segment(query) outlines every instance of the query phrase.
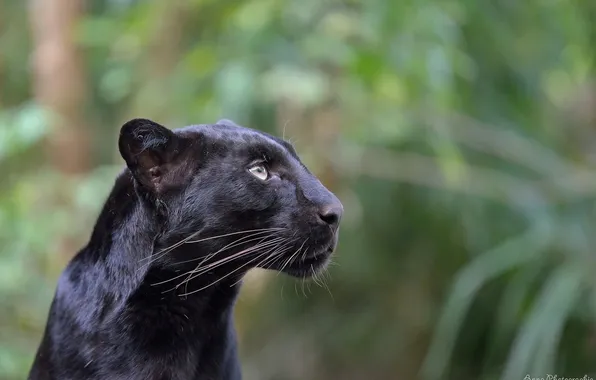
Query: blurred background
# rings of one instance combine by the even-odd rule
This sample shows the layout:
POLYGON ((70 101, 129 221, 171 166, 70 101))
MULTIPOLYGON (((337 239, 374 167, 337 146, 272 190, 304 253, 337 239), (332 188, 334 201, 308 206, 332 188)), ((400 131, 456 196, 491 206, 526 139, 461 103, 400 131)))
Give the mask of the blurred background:
POLYGON ((116 147, 119 127, 131 117, 148 117, 172 128, 230 118, 240 124, 280 135, 294 143, 307 165, 341 198, 346 209, 338 252, 326 276, 307 282, 254 270, 245 282, 236 310, 245 380, 355 380, 524 379, 547 376, 596 378, 596 115, 596 2, 587 0, 400 0, 181 0, 159 1, 121 0, 2 0, 0 6, 0 380, 25 379, 37 347, 60 270, 89 237, 91 227, 123 163, 116 147))

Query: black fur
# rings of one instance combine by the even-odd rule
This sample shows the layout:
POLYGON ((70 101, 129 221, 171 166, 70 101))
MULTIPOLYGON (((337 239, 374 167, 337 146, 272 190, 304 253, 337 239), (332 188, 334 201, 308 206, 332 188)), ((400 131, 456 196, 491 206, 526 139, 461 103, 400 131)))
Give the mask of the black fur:
POLYGON ((232 315, 241 277, 251 268, 257 266, 281 271, 297 277, 307 277, 324 267, 336 245, 338 227, 343 209, 340 201, 319 182, 301 162, 290 144, 267 134, 238 126, 226 119, 212 125, 192 126, 172 131, 149 120, 135 118, 121 128, 119 149, 128 166, 118 177, 94 228, 89 242, 71 261, 61 275, 51 307, 45 332, 29 376, 30 380, 108 379, 113 380, 241 380, 232 315), (196 277, 186 281, 199 264, 203 271, 196 277))

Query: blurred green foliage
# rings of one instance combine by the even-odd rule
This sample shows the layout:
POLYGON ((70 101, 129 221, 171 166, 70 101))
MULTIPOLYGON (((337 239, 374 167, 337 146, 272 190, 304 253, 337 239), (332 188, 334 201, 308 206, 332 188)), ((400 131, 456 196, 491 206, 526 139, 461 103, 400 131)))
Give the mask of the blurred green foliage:
POLYGON ((6 1, 0 9, 0 81, 0 161, 4 170, 0 195, 0 379, 24 379, 41 334, 57 276, 72 252, 62 252, 58 242, 65 238, 83 244, 120 165, 115 145, 118 128, 127 117, 152 117, 171 127, 230 118, 241 124, 285 136, 297 146, 306 163, 340 196, 346 209, 339 250, 326 278, 306 283, 268 273, 249 278, 238 303, 237 314, 246 379, 345 379, 523 379, 525 375, 596 376, 596 258, 593 253, 595 216, 596 120, 596 2, 584 1, 346 0, 254 0, 234 1, 194 0, 176 1, 90 0, 75 37, 83 52, 89 98, 84 104, 94 169, 83 175, 65 175, 44 159, 44 137, 59 132, 48 127, 53 114, 35 101, 29 62, 32 50, 26 2, 6 1))

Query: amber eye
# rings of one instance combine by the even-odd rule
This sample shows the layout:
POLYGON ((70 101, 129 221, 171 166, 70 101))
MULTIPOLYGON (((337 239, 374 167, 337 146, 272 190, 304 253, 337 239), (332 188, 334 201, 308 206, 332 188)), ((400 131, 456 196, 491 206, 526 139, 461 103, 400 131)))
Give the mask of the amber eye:
POLYGON ((269 174, 266 168, 262 165, 256 165, 249 168, 248 171, 253 175, 259 179, 264 181, 268 179, 269 174))

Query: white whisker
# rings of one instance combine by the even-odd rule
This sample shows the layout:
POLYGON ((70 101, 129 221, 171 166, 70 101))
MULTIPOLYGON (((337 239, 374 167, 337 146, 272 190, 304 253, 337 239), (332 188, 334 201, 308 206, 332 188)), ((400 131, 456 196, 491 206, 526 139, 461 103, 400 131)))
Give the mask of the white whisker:
POLYGON ((254 259, 248 262, 239 267, 213 282, 208 285, 205 286, 191 292, 187 292, 183 294, 179 295, 182 297, 187 296, 192 294, 203 290, 219 282, 228 277, 239 270, 260 258, 262 256, 258 256, 254 259))
MULTIPOLYGON (((191 271, 175 276, 167 280, 162 281, 151 284, 153 286, 160 285, 174 280, 187 275, 198 269, 205 261, 204 259, 197 267, 191 271)), ((238 241, 234 241, 223 248, 217 251, 213 254, 210 254, 213 256, 218 253, 222 252, 225 248, 230 248, 238 241)), ((198 260, 201 258, 196 258, 194 259, 188 260, 180 262, 181 263, 186 263, 198 260)), ((261 240, 261 241, 265 239, 270 236, 274 236, 275 235, 270 235, 266 237, 265 238, 261 237, 256 238, 249 241, 262 239, 261 240)), ((247 241, 246 241, 242 243, 246 243, 247 241)))
MULTIPOLYGON (((202 231, 200 230, 179 241, 178 242, 167 247, 158 252, 138 261, 151 260, 145 265, 147 266, 151 264, 172 250, 184 244, 188 243, 202 231)), ((244 233, 255 232, 268 232, 276 230, 283 230, 283 228, 268 228, 264 229, 260 229, 240 231, 219 235, 209 237, 197 240, 192 241, 192 243, 196 243, 235 235, 244 233)), ((142 265, 140 269, 144 269, 142 265)))
POLYGON ((299 253, 308 240, 308 237, 296 251, 295 253, 291 255, 278 272, 278 275, 283 271, 288 264, 292 261, 295 256, 295 255, 299 254, 299 253))
POLYGON ((192 280, 207 272, 232 261, 244 256, 257 250, 266 247, 277 244, 284 240, 283 238, 276 238, 269 242, 261 243, 249 248, 236 253, 227 257, 221 259, 204 267, 197 267, 193 270, 185 274, 189 276, 181 283, 177 285, 174 289, 178 288, 184 284, 188 284, 192 280))

